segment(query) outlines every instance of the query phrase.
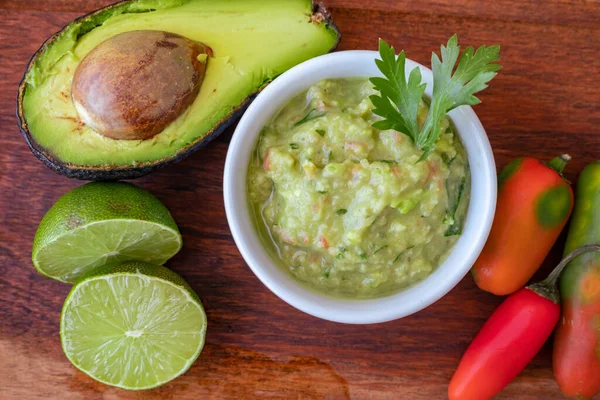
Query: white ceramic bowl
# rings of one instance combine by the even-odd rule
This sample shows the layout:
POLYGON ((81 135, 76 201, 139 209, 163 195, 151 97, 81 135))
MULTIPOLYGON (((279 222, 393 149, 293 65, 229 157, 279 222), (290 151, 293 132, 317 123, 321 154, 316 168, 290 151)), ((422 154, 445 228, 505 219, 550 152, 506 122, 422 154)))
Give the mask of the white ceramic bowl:
MULTIPOLYGON (((229 147, 224 172, 224 195, 226 214, 233 237, 243 257, 254 273, 269 289, 283 300, 300 310, 317 317, 337 322, 358 324, 375 323, 402 318, 425 308, 444 296, 465 276, 480 253, 489 234, 495 210, 497 186, 495 164, 492 151, 484 129, 471 107, 464 106, 452 111, 450 116, 463 142, 467 152, 472 176, 471 197, 463 232, 454 249, 445 262, 423 281, 405 290, 383 298, 364 300, 350 300, 329 297, 307 289, 281 268, 269 255, 261 243, 252 222, 247 198, 246 177, 250 157, 260 132, 274 114, 293 97, 323 79, 332 78, 381 76, 374 62, 378 55, 376 51, 344 51, 325 55, 309 60, 287 71, 272 82, 257 96, 240 120, 229 147)), ((431 96, 432 88, 432 74, 430 70, 408 59, 406 63, 406 73, 418 66, 421 70, 423 81, 427 83, 426 95, 431 96)))

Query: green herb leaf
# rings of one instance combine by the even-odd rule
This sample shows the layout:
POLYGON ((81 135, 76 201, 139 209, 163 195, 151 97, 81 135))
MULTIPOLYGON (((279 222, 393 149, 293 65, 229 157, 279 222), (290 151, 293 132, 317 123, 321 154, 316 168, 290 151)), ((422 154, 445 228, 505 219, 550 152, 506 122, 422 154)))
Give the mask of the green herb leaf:
POLYGON ((366 254, 362 249, 357 249, 357 254, 363 262, 364 261, 367 259, 366 254))
POLYGON ((338 209, 336 212, 337 215, 343 215, 347 213, 347 210, 345 209, 338 209))
POLYGON ((394 48, 380 39, 379 46, 380 60, 375 61, 384 78, 377 77, 369 79, 380 93, 370 97, 374 106, 373 113, 384 118, 374 123, 373 127, 382 130, 392 129, 405 134, 423 151, 422 159, 426 158, 434 148, 440 134, 442 120, 449 111, 462 105, 475 105, 481 101, 474 95, 486 88, 489 81, 494 78, 501 66, 494 63, 499 60, 499 46, 481 46, 475 51, 473 47, 467 47, 459 60, 460 48, 456 34, 449 39, 447 46, 441 46, 441 59, 434 53, 432 57, 433 85, 433 94, 428 116, 423 127, 419 129, 417 118, 419 104, 425 89, 425 84, 421 84, 421 74, 418 68, 411 70, 407 81, 405 70, 405 55, 403 50, 396 58, 394 48))
POLYGON ((392 263, 393 264, 395 264, 401 257, 404 254, 408 251, 412 249, 415 246, 410 246, 403 251, 399 253, 392 263))
POLYGON ((375 250, 373 254, 376 254, 381 251, 388 247, 388 245, 385 245, 381 247, 376 250, 375 250))
POLYGON ((447 237, 456 235, 460 235, 462 232, 461 226, 457 224, 453 224, 444 232, 444 236, 447 237))
POLYGON ((467 47, 460 58, 454 74, 452 73, 460 53, 457 36, 453 35, 449 40, 446 46, 441 46, 441 60, 436 54, 432 54, 433 88, 432 102, 429 114, 417 141, 426 155, 432 151, 439 136, 441 121, 448 112, 462 105, 476 105, 481 101, 473 95, 488 87, 487 83, 495 77, 501 66, 494 63, 500 59, 499 52, 501 46, 481 46, 475 51, 472 46, 467 47))
POLYGON ((316 108, 313 108, 301 119, 295 123, 294 122, 294 126, 298 126, 303 124, 309 121, 323 116, 327 114, 327 111, 319 111, 318 112, 316 108))
POLYGON ((320 191, 316 191, 321 194, 325 194, 329 192, 327 191, 322 191, 318 190, 320 191))
POLYGON ((460 222, 456 220, 455 216, 463 195, 465 189, 465 185, 466 181, 465 177, 463 176, 460 181, 458 186, 457 193, 456 201, 450 206, 450 209, 445 217, 443 222, 450 225, 446 231, 445 230, 444 236, 451 236, 461 234, 462 230, 460 222))
POLYGON ((378 160, 381 162, 389 164, 396 164, 399 162, 392 160, 378 160))
POLYGON ((315 131, 321 136, 323 137, 325 135, 326 131, 322 129, 316 129, 315 131))
POLYGON ((407 82, 405 72, 405 64, 406 58, 403 50, 396 58, 394 48, 380 38, 379 45, 379 52, 382 59, 374 61, 385 78, 377 77, 369 78, 377 91, 381 94, 369 96, 374 106, 373 113, 385 118, 372 124, 375 128, 383 130, 393 129, 408 135, 415 143, 419 134, 417 116, 419 103, 423 95, 426 85, 421 83, 421 73, 418 68, 412 69, 407 82))
POLYGON ((290 143, 289 145, 290 149, 294 149, 294 150, 299 148, 298 144, 296 143, 290 143))
POLYGON ((443 162, 449 167, 456 158, 457 156, 457 154, 450 158, 448 154, 446 153, 442 153, 441 156, 443 162))

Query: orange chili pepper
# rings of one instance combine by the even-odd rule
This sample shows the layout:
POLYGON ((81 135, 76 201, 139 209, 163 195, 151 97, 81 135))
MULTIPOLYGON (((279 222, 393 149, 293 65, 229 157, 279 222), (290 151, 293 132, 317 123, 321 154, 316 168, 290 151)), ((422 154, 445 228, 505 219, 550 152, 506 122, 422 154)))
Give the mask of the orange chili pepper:
POLYGON ((522 158, 514 160, 505 167, 499 175, 499 191, 496 212, 490 235, 482 252, 471 270, 476 283, 480 288, 497 295, 505 295, 515 292, 526 284, 540 266, 564 227, 571 213, 573 206, 573 192, 568 182, 563 179, 561 173, 570 159, 569 155, 562 155, 545 164, 533 158, 522 158))

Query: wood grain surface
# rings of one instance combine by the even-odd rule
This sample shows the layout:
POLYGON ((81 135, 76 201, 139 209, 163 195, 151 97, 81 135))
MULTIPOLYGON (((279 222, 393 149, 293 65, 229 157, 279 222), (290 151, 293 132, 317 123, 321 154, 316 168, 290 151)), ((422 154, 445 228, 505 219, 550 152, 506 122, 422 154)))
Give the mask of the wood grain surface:
MULTIPOLYGON (((226 222, 222 196, 222 172, 231 130, 183 162, 136 181, 168 205, 184 236, 184 249, 167 265, 182 275, 199 294, 207 311, 209 322, 206 348, 188 373, 159 389, 141 393, 130 393, 97 383, 72 367, 61 351, 59 340, 59 314, 69 286, 37 275, 30 260, 31 242, 40 219, 60 195, 82 183, 55 175, 32 155, 20 135, 14 114, 17 86, 28 59, 45 39, 76 16, 108 4, 111 0, 0 0, 0 399, 313 399, 446 399, 447 384, 465 348, 501 299, 478 290, 469 275, 442 300, 411 317, 383 324, 363 326, 342 325, 313 318, 285 304, 262 285, 245 264, 235 246, 226 222)), ((327 0, 327 4, 344 37, 339 49, 375 49, 379 36, 406 50, 409 57, 429 66, 430 53, 456 31, 462 44, 501 44, 503 70, 481 97, 484 102, 475 109, 490 137, 499 169, 516 156, 532 155, 546 160, 566 151, 574 157, 565 174, 573 182, 585 164, 600 158, 600 2, 593 0, 405 0, 327 0)), ((519 377, 504 390, 498 399, 562 399, 551 372, 551 348, 548 343, 519 377)), ((543 276, 557 263, 564 241, 562 236, 537 276, 543 276)))

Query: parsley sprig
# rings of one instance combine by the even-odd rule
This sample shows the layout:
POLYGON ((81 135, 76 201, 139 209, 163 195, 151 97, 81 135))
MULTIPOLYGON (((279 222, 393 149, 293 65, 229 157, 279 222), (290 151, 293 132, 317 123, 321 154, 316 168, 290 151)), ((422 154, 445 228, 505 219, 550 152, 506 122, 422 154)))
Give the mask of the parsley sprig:
POLYGON ((472 46, 467 47, 459 58, 460 51, 457 36, 453 35, 445 46, 441 45, 441 61, 437 54, 432 53, 433 91, 429 113, 425 122, 420 129, 417 119, 419 103, 423 96, 426 85, 421 82, 421 73, 418 67, 413 69, 406 78, 405 70, 406 58, 403 50, 397 57, 393 48, 383 40, 379 40, 379 51, 381 59, 375 60, 384 77, 369 78, 380 95, 369 96, 374 106, 373 113, 383 118, 372 125, 376 128, 382 130, 392 129, 405 134, 423 151, 422 159, 426 158, 434 149, 440 134, 442 120, 449 111, 462 105, 475 105, 481 103, 475 94, 488 87, 487 83, 495 77, 501 66, 494 63, 499 60, 499 46, 482 46, 475 50, 472 46))

